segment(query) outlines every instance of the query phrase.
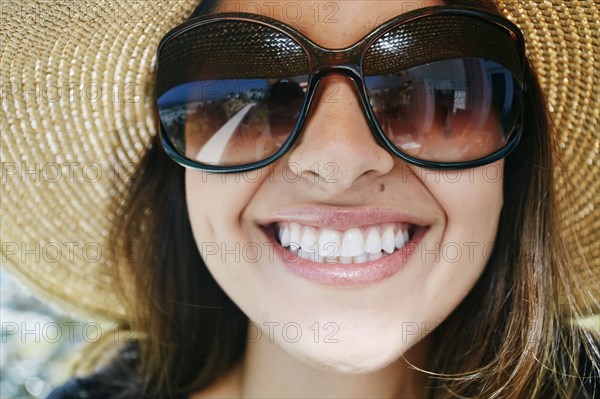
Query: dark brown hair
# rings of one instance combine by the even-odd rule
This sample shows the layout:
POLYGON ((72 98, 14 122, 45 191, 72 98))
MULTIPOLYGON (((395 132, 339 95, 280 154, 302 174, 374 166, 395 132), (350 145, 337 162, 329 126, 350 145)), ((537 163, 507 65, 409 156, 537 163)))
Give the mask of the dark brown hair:
MULTIPOLYGON (((599 382, 592 377, 600 375, 598 347, 589 332, 568 321, 568 317, 582 315, 581 305, 568 301, 574 282, 569 276, 567 251, 560 232, 552 172, 559 162, 543 95, 533 69, 529 66, 527 77, 528 92, 524 110, 526 117, 523 138, 517 150, 506 159, 504 179, 504 202, 495 245, 488 264, 476 285, 466 298, 433 333, 432 357, 426 371, 430 376, 430 398, 470 397, 501 398, 564 398, 591 397, 599 382)), ((203 262, 193 237, 186 206, 184 191, 184 169, 177 165, 166 155, 155 137, 132 179, 129 195, 124 206, 116 210, 119 215, 112 234, 115 241, 130 244, 126 248, 145 249, 138 254, 138 261, 117 269, 120 274, 133 276, 134 291, 122 295, 131 316, 132 325, 140 334, 137 340, 127 345, 127 350, 135 346, 135 354, 130 362, 123 361, 123 356, 117 356, 103 372, 115 379, 119 398, 153 397, 160 394, 185 394, 206 388, 241 359, 244 353, 248 320, 212 277, 203 262)), ((494 5, 481 1, 450 1, 446 3, 474 6, 496 12, 494 5)))

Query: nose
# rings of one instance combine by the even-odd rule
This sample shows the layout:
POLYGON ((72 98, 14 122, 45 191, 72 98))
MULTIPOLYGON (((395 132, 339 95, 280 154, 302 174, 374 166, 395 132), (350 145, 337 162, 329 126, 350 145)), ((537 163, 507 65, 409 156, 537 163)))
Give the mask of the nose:
POLYGON ((379 145, 368 124, 362 109, 355 86, 349 78, 337 74, 327 76, 321 79, 301 134, 288 159, 291 168, 303 179, 326 183, 322 185, 323 189, 338 192, 349 190, 359 179, 370 179, 390 172, 394 165, 393 155, 379 145))

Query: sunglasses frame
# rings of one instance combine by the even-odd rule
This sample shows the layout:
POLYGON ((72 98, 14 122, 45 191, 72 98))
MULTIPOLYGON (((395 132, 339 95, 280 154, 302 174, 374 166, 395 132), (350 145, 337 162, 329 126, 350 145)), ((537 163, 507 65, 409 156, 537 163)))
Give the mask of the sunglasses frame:
POLYGON ((196 162, 182 155, 165 132, 160 118, 160 137, 162 145, 168 155, 181 166, 197 170, 218 173, 236 173, 255 170, 265 167, 281 158, 294 146, 302 131, 320 81, 323 77, 333 74, 345 75, 354 83, 362 109, 372 133, 380 145, 405 162, 428 169, 447 169, 454 170, 472 168, 488 164, 507 156, 516 148, 522 135, 523 125, 523 103, 521 103, 517 120, 506 144, 494 153, 479 159, 461 162, 439 162, 427 161, 412 157, 398 150, 383 131, 370 105, 362 73, 364 59, 371 45, 387 32, 401 25, 418 19, 442 15, 454 15, 467 16, 492 23, 506 30, 516 44, 520 59, 520 63, 523 80, 520 84, 523 96, 527 93, 525 47, 523 34, 515 24, 499 15, 469 7, 451 6, 434 6, 419 9, 399 15, 383 23, 351 46, 339 49, 332 49, 321 47, 292 27, 278 20, 258 14, 235 12, 212 14, 193 18, 174 28, 163 37, 158 48, 158 65, 160 65, 160 55, 163 47, 182 34, 190 30, 204 25, 222 21, 242 21, 261 24, 285 34, 301 46, 308 58, 308 85, 304 102, 293 130, 277 152, 265 159, 254 163, 239 165, 209 165, 196 162))

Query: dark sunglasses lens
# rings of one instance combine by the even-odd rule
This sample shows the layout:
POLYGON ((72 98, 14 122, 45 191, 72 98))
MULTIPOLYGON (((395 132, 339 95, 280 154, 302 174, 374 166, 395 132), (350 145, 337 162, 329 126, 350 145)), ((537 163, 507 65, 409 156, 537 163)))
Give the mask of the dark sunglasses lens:
POLYGON ((241 21, 224 21, 211 23, 191 29, 164 46, 159 57, 158 95, 157 105, 164 132, 179 153, 190 160, 207 165, 232 166, 246 165, 262 161, 275 154, 288 139, 299 117, 306 95, 307 83, 308 57, 302 48, 290 37, 272 28, 256 23, 241 21))
POLYGON ((518 115, 521 93, 518 83, 507 69, 492 61, 476 58, 465 58, 440 61, 412 68, 397 74, 365 77, 365 82, 373 111, 383 131, 398 150, 417 159, 438 162, 465 162, 485 157, 504 147, 513 131, 518 115))
POLYGON ((373 113, 386 136, 399 151, 419 160, 444 163, 466 162, 486 157, 503 148, 508 142, 518 122, 522 99, 521 80, 518 76, 518 53, 509 35, 485 24, 473 25, 476 20, 468 19, 473 32, 460 34, 466 28, 452 27, 453 19, 444 22, 441 18, 437 25, 438 31, 448 24, 451 30, 446 37, 442 31, 437 37, 423 37, 421 43, 416 43, 414 35, 405 36, 406 26, 391 32, 381 38, 372 45, 365 58, 365 85, 373 113), (478 57, 473 54, 482 54, 486 57, 478 57), (453 39, 445 42, 444 37, 453 39), (491 52, 495 55, 490 60, 491 52), (469 56, 459 56, 465 53, 469 56))

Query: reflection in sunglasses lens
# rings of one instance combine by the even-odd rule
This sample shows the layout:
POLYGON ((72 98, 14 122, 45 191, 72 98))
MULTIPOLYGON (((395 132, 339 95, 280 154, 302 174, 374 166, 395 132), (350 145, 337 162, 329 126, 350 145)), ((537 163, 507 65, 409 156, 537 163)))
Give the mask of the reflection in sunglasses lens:
POLYGON ((254 79, 197 81, 178 86, 164 93, 158 100, 159 111, 164 128, 176 148, 188 158, 206 164, 232 165, 253 163, 267 158, 275 153, 289 137, 297 121, 305 98, 306 76, 285 79, 254 79))
POLYGON ((474 57, 443 60, 417 66, 394 74, 365 76, 365 83, 371 107, 381 128, 398 150, 417 159, 438 162, 462 162, 478 159, 494 153, 505 145, 514 129, 520 108, 521 92, 518 82, 509 70, 496 62, 474 57))

